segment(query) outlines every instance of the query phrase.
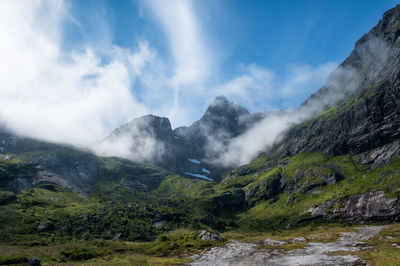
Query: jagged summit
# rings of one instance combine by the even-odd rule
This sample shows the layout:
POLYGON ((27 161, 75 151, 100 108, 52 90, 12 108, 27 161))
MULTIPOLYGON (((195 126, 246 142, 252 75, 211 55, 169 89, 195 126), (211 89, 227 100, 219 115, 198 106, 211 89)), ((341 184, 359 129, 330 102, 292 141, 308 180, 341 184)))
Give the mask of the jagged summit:
POLYGON ((148 134, 154 135, 157 139, 162 139, 171 134, 172 134, 172 130, 171 125, 169 119, 165 117, 161 117, 150 114, 149 115, 145 115, 141 117, 133 119, 132 121, 114 130, 110 135, 115 137, 121 134, 127 134, 127 132, 135 133, 136 134, 142 132, 148 134))
POLYGON ((198 122, 196 122, 191 126, 192 130, 199 131, 197 130, 207 131, 203 134, 227 134, 233 136, 240 134, 245 129, 243 123, 245 116, 249 116, 249 111, 240 105, 229 102, 225 96, 218 96, 212 101, 207 109, 204 114, 198 122))
MULTIPOLYGON (((389 10, 384 13, 382 18, 378 23, 371 31, 371 32, 376 34, 376 35, 385 39, 389 41, 397 41, 397 39, 400 34, 400 23, 399 25, 400 17, 400 4, 389 10)), ((364 39, 360 39, 355 45, 359 45, 363 40, 364 39)))

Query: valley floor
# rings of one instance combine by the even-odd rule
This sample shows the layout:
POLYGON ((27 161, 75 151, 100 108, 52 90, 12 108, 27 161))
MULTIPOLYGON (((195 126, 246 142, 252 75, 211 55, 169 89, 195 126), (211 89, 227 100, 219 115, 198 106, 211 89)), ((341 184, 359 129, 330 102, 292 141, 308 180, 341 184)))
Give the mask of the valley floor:
POLYGON ((195 259, 192 265, 253 265, 346 265, 350 265, 363 263, 367 264, 367 262, 362 260, 357 253, 361 251, 375 248, 366 242, 379 233, 385 226, 356 227, 353 232, 341 232, 338 239, 325 242, 318 242, 318 240, 322 240, 327 236, 321 235, 321 239, 313 239, 309 237, 301 237, 285 240, 264 239, 261 243, 246 243, 233 240, 225 246, 213 248, 205 253, 192 257, 195 259))
POLYGON ((0 245, 0 265, 25 265, 29 257, 40 257, 43 265, 196 265, 400 265, 400 224, 393 225, 341 227, 333 226, 306 227, 295 230, 285 230, 269 233, 250 233, 228 232, 222 234, 226 241, 220 242, 199 240, 192 237, 196 232, 181 230, 171 232, 153 242, 136 242, 82 241, 53 246, 31 246, 0 245))

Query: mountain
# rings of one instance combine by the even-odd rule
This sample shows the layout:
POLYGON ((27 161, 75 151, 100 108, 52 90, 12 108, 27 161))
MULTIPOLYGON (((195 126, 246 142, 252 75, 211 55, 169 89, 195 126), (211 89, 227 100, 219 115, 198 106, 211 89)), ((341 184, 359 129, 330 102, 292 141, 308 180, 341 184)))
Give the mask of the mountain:
POLYGON ((153 164, 184 176, 192 178, 202 178, 208 180, 219 180, 221 174, 228 169, 218 164, 213 163, 213 159, 217 158, 225 151, 231 139, 237 137, 263 118, 262 113, 251 114, 241 106, 230 102, 222 95, 213 100, 199 121, 195 122, 189 127, 180 127, 173 130, 168 118, 148 115, 135 119, 113 131, 108 137, 98 143, 97 150, 106 154, 115 154, 137 162, 153 164), (116 146, 122 148, 113 153, 116 146))
POLYGON ((339 221, 368 223, 372 221, 400 221, 400 138, 399 134, 400 122, 400 4, 384 14, 381 21, 358 41, 349 57, 331 75, 324 86, 301 105, 297 111, 311 114, 311 118, 293 126, 284 132, 278 142, 264 151, 255 161, 248 165, 240 167, 224 177, 221 183, 227 187, 237 187, 236 195, 250 207, 238 222, 246 226, 265 228, 283 223, 289 227, 303 222, 318 221, 339 221))
POLYGON ((135 184, 130 185, 131 189, 140 190, 151 186, 150 184, 155 182, 157 187, 161 180, 170 174, 164 170, 151 167, 116 158, 106 158, 98 157, 88 150, 81 150, 71 146, 51 143, 25 137, 21 137, 3 130, 0 134, 0 188, 18 193, 34 187, 40 186, 43 183, 51 183, 82 194, 92 193, 96 183, 107 177, 116 178, 123 173, 126 183, 135 184), (120 167, 113 167, 117 165, 120 167))
MULTIPOLYGON (((347 224, 386 223, 400 222, 400 4, 384 14, 381 21, 358 41, 350 55, 329 77, 326 84, 293 112, 278 113, 287 116, 294 114, 304 118, 283 132, 272 146, 268 147, 253 161, 236 169, 225 168, 214 163, 215 159, 226 152, 231 141, 253 129, 268 113, 251 114, 244 108, 220 96, 213 101, 199 120, 188 127, 172 128, 168 118, 149 115, 135 119, 115 130, 103 140, 96 144, 96 154, 113 154, 120 157, 97 156, 90 151, 16 135, 3 128, 0 133, 0 242, 15 245, 52 245, 79 240, 97 241, 95 245, 109 247, 105 240, 154 241, 140 252, 156 252, 167 249, 169 255, 185 245, 185 251, 200 243, 202 248, 210 248, 209 242, 201 242, 195 233, 181 236, 174 243, 168 242, 176 232, 164 234, 176 229, 231 231, 244 233, 297 228, 310 225, 334 224, 342 226, 347 224)), ((87 256, 84 249, 71 252, 61 251, 65 260, 70 256, 87 256)), ((135 243, 129 246, 133 249, 139 246, 135 243)), ((119 253, 124 244, 114 251, 119 253)))
POLYGON ((301 109, 305 109, 315 101, 324 102, 323 98, 332 100, 331 94, 348 94, 338 104, 331 106, 311 119, 289 130, 286 135, 285 139, 273 148, 273 152, 269 153, 271 157, 278 158, 294 155, 300 152, 310 152, 321 151, 332 156, 346 154, 358 155, 358 161, 377 166, 383 165, 400 154, 397 142, 399 138, 400 108, 398 104, 399 97, 400 57, 399 43, 400 29, 399 25, 400 7, 398 6, 384 14, 383 19, 368 33, 363 36, 356 44, 354 49, 350 55, 329 78, 325 87, 313 95, 302 105, 301 109), (342 89, 347 86, 339 83, 334 80, 346 81, 352 85, 352 90, 342 89))

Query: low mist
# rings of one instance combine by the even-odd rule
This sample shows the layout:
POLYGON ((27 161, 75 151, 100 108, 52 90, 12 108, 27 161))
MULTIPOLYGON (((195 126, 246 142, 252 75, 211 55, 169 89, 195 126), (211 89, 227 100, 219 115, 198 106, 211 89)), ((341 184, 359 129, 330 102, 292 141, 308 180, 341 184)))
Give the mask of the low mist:
MULTIPOLYGON (((385 78, 381 73, 390 73, 390 69, 387 69, 387 61, 389 56, 396 51, 388 46, 384 41, 376 37, 368 36, 364 42, 358 45, 351 56, 351 62, 345 62, 336 69, 328 78, 325 84, 321 89, 311 96, 297 109, 278 112, 270 112, 266 114, 265 118, 243 134, 231 140, 217 159, 212 161, 215 164, 220 164, 226 167, 235 167, 249 163, 257 157, 262 152, 266 151, 273 145, 281 140, 285 133, 290 127, 302 122, 330 107, 343 101, 345 98, 364 86, 371 85, 380 81, 385 78)), ((222 145, 214 142, 212 147, 219 147, 222 145)))

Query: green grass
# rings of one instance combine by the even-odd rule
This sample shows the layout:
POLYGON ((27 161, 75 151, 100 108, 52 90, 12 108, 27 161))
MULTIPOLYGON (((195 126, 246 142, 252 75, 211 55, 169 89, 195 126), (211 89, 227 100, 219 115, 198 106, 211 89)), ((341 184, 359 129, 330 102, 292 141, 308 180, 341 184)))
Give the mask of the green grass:
POLYGON ((178 257, 186 257, 192 254, 211 247, 223 245, 227 242, 204 241, 198 238, 196 231, 180 230, 176 230, 159 236, 154 242, 116 242, 100 240, 90 241, 76 241, 58 245, 29 247, 16 245, 0 245, 0 264, 7 264, 15 263, 26 264, 28 257, 38 257, 42 259, 43 264, 67 263, 68 264, 89 262, 88 263, 97 265, 108 262, 119 263, 123 264, 135 261, 143 261, 151 265, 156 265, 159 263, 167 265, 176 263, 179 264, 191 261, 187 259, 181 259, 178 257))
MULTIPOLYGON (((306 173, 306 177, 296 180, 296 184, 300 187, 302 183, 313 182, 319 182, 318 177, 331 173, 333 170, 338 171, 343 175, 343 180, 333 184, 327 185, 321 183, 317 190, 319 190, 318 194, 285 191, 279 195, 278 199, 274 202, 266 201, 261 202, 252 208, 241 214, 238 223, 239 227, 243 230, 269 230, 275 228, 282 227, 288 224, 294 225, 297 220, 305 218, 309 215, 308 210, 323 202, 334 199, 339 201, 349 196, 356 194, 361 194, 370 191, 377 191, 381 190, 386 192, 388 197, 396 197, 400 195, 400 179, 398 178, 400 171, 400 158, 396 159, 386 166, 368 172, 364 166, 355 165, 350 156, 345 156, 329 157, 321 153, 302 153, 290 158, 285 158, 289 163, 282 172, 282 179, 288 182, 293 181, 297 175, 306 173)), ((269 172, 249 183, 245 188, 254 187, 264 178, 275 173, 279 169, 274 169, 269 172)))

